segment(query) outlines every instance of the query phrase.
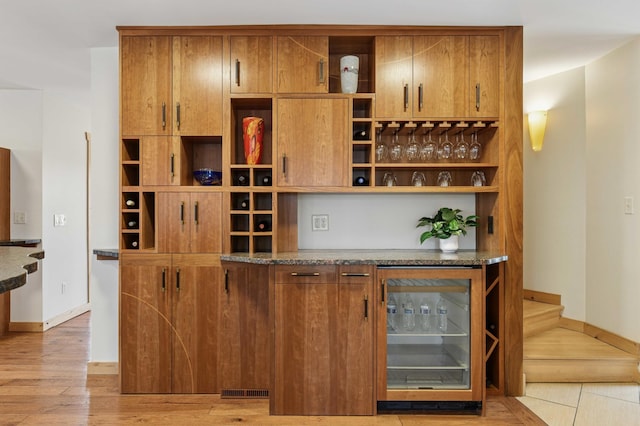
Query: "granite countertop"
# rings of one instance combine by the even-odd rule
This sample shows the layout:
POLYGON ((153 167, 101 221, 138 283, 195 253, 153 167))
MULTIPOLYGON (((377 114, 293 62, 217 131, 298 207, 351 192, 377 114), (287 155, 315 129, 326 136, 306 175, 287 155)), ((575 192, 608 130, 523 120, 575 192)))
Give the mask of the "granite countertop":
POLYGON ((98 260, 117 260, 119 257, 119 249, 93 249, 93 254, 97 255, 98 260))
POLYGON ((26 283, 26 277, 27 273, 31 273, 37 270, 38 264, 37 259, 44 259, 44 251, 38 248, 18 247, 0 247, 0 294, 22 286, 26 283))
POLYGON ((0 246, 30 246, 28 247, 34 246, 41 243, 41 239, 12 239, 8 240, 0 240, 0 246))
POLYGON ((296 252, 272 253, 257 253, 253 254, 241 253, 224 254, 219 258, 223 261, 231 261, 258 264, 294 264, 303 265, 326 264, 348 265, 359 264, 371 264, 381 266, 474 266, 487 265, 506 261, 507 257, 504 253, 469 250, 460 250, 453 254, 443 253, 439 250, 423 250, 300 250, 296 252))

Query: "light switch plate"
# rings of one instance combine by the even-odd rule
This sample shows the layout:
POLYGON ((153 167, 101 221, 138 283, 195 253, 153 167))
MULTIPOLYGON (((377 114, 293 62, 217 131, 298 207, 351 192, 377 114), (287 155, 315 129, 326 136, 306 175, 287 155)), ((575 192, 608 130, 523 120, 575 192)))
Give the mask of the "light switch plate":
POLYGON ((66 216, 63 214, 54 214, 54 227, 66 226, 66 216))
POLYGON ((16 211, 15 213, 14 211, 14 224, 26 224, 27 222, 26 212, 20 212, 16 211))
POLYGON ((625 196, 627 197, 624 197, 624 214, 630 215, 634 214, 634 201, 633 197, 629 196, 625 196))
POLYGON ((312 231, 328 231, 329 229, 329 216, 325 214, 321 214, 323 215, 312 215, 312 231))

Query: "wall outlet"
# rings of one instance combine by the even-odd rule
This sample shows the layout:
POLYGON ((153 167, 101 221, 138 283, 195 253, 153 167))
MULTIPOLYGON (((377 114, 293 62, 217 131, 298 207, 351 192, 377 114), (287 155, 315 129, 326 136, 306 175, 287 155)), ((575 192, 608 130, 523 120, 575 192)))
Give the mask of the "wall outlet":
POLYGON ((328 231, 329 229, 329 216, 325 214, 321 215, 312 215, 312 231, 328 231))
POLYGON ((634 214, 634 198, 630 196, 626 196, 625 198, 624 196, 624 214, 630 215, 634 214))

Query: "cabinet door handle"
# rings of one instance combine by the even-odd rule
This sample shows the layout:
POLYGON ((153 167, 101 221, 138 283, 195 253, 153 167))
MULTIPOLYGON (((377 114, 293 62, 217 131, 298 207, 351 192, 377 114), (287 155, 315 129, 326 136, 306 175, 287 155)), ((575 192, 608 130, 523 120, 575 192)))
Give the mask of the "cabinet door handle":
POLYGON ((371 275, 368 273, 354 273, 345 272, 341 273, 341 276, 346 277, 368 277, 371 275))
POLYGON ((476 86, 476 111, 479 111, 480 109, 480 83, 477 83, 476 86))
POLYGON ((184 225, 184 202, 181 202, 180 211, 180 220, 182 225, 184 225))
POLYGON ((235 66, 235 82, 236 86, 240 86, 240 63, 239 59, 236 59, 235 66))
POLYGON ((368 298, 366 295, 364 298, 364 319, 367 320, 368 320, 368 298))
POLYGON ((198 225, 199 211, 199 206, 197 200, 194 204, 194 222, 197 226, 198 225))
POLYGON ((324 84, 325 80, 324 71, 324 59, 320 59, 319 63, 318 64, 318 75, 319 77, 318 84, 324 84))
POLYGON ((404 87, 404 111, 408 111, 407 110, 409 106, 409 89, 408 84, 405 84, 404 87))
POLYGON ((175 154, 172 153, 170 157, 170 175, 172 179, 172 181, 175 175, 175 166, 174 168, 175 162, 175 154))
POLYGON ((318 272, 308 272, 310 273, 302 272, 291 272, 290 276, 305 277, 313 277, 318 276, 321 274, 318 272))
POLYGON ((162 270, 162 275, 161 288, 162 292, 165 292, 166 288, 166 270, 164 267, 162 270))
POLYGON ((381 302, 384 306, 385 302, 385 280, 383 279, 381 279, 381 302))
POLYGON ((177 129, 180 130, 181 119, 181 115, 180 113, 181 111, 180 104, 181 103, 177 102, 176 107, 176 115, 177 129))
POLYGON ((287 172, 286 167, 287 163, 287 159, 286 154, 283 154, 282 159, 282 173, 286 178, 287 172))
POLYGON ((228 271, 226 268, 224 274, 225 275, 224 280, 224 292, 227 293, 229 292, 229 276, 228 271))
POLYGON ((180 290, 180 270, 178 267, 176 270, 176 291, 179 292, 180 290))
POLYGON ((423 107, 423 98, 424 90, 422 82, 419 86, 418 96, 419 98, 419 111, 422 111, 423 107))
POLYGON ((162 104, 162 129, 164 130, 166 127, 166 104, 164 101, 162 104))

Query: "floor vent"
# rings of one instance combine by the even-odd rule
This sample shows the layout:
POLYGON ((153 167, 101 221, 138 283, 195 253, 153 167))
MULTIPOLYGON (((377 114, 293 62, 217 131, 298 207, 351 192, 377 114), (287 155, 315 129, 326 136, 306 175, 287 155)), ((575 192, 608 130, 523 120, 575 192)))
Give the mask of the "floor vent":
POLYGON ((221 398, 225 398, 246 399, 264 399, 269 398, 269 391, 265 389, 223 389, 221 393, 221 398))

